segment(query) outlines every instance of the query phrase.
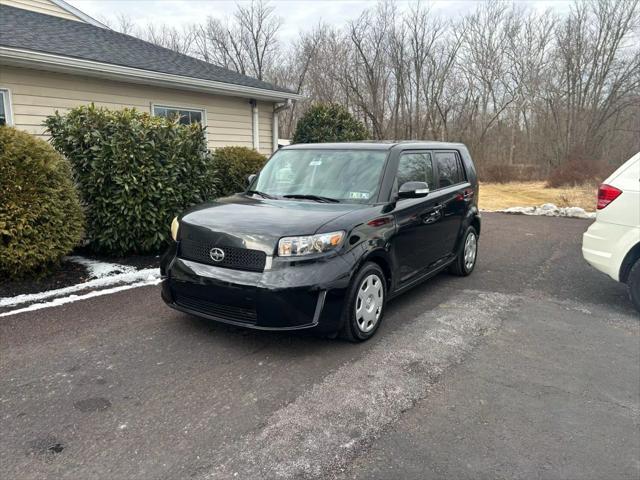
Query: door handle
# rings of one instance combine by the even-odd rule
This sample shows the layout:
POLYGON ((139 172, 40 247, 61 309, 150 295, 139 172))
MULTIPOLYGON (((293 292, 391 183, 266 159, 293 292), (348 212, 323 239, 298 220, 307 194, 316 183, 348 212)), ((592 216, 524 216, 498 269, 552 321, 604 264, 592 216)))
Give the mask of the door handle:
POLYGON ((434 223, 440 219, 442 215, 442 211, 443 205, 437 205, 430 211, 422 216, 422 224, 430 224, 434 223))
POLYGON ((470 189, 466 189, 461 193, 457 193, 455 197, 456 202, 457 201, 466 201, 471 199, 474 195, 474 190, 470 189))

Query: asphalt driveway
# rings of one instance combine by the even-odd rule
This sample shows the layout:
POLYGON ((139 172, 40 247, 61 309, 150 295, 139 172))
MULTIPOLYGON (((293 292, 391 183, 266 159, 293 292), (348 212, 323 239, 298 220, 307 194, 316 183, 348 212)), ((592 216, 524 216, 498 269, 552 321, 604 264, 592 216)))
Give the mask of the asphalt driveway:
POLYGON ((625 288, 585 265, 580 254, 581 235, 590 222, 584 220, 485 214, 477 270, 465 280, 443 274, 389 304, 386 319, 374 341, 359 345, 299 335, 247 331, 215 324, 170 310, 160 301, 158 286, 144 287, 56 307, 0 318, 0 478, 31 479, 342 478, 465 478, 636 479, 640 477, 640 320, 628 302, 625 288))

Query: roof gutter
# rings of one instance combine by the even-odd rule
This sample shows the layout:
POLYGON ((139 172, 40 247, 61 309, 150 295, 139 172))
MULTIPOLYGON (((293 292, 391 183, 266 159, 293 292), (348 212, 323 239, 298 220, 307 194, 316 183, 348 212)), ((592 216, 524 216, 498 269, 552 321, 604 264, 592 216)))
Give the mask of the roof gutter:
POLYGON ((288 99, 284 104, 278 105, 274 105, 273 111, 272 124, 272 151, 274 152, 278 150, 279 132, 279 112, 289 108, 292 104, 291 100, 288 99))
POLYGON ((0 46, 0 64, 39 69, 66 73, 79 74, 106 79, 192 91, 256 99, 269 101, 282 102, 301 99, 302 95, 234 84, 177 75, 123 66, 30 50, 0 46))

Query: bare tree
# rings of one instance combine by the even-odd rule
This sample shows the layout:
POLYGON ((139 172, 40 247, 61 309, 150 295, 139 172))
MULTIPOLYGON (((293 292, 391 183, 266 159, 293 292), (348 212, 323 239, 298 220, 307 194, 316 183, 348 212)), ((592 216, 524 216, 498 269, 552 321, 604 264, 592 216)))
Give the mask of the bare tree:
POLYGON ((194 28, 189 26, 185 27, 181 30, 164 24, 157 25, 149 23, 140 33, 140 37, 150 42, 183 54, 190 54, 193 49, 195 37, 195 32, 194 28))
POLYGON ((111 19, 112 18, 101 17, 100 20, 102 23, 111 29, 119 32, 125 34, 135 36, 139 36, 139 30, 135 23, 131 17, 121 12, 120 12, 115 15, 115 18, 111 19))
POLYGON ((204 25, 197 29, 195 43, 197 52, 204 60, 263 80, 267 69, 278 51, 279 44, 277 35, 281 25, 281 19, 275 16, 273 7, 261 0, 253 0, 247 7, 238 3, 235 15, 224 22, 210 16, 204 25))
POLYGON ((640 148, 640 87, 639 0, 576 0, 570 12, 562 16, 529 10, 526 6, 493 0, 478 4, 471 13, 446 20, 419 1, 403 8, 390 0, 382 0, 340 26, 320 24, 286 44, 278 38, 282 22, 268 2, 254 0, 248 4, 239 4, 234 14, 223 19, 208 17, 205 22, 182 29, 160 25, 141 27, 125 16, 119 16, 111 27, 180 52, 193 54, 208 62, 298 91, 306 97, 281 114, 282 135, 290 135, 300 115, 315 101, 341 103, 366 124, 373 138, 395 139, 406 138, 463 141, 471 147, 480 169, 493 165, 514 169, 523 164, 536 165, 544 171, 569 161, 619 163, 640 148))
POLYGON ((635 30, 637 43, 638 15, 638 0, 618 2, 599 0, 574 4, 571 13, 557 28, 557 42, 555 67, 558 73, 549 86, 549 106, 555 129, 560 134, 556 142, 561 147, 555 160, 557 164, 570 156, 579 157, 599 154, 608 122, 616 122, 621 111, 630 107, 638 108, 640 81, 640 52, 631 35, 635 30))

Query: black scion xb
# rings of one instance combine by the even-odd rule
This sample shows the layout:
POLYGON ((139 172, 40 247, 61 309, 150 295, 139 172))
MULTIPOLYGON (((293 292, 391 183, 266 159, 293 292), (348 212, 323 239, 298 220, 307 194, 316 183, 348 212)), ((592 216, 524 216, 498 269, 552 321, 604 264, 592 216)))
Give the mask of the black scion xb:
POLYGON ((276 152, 258 175, 250 177, 248 188, 245 192, 194 207, 173 221, 171 231, 175 242, 161 259, 162 297, 173 308, 209 319, 257 329, 274 330, 314 329, 324 334, 340 333, 351 341, 363 341, 373 336, 381 322, 386 301, 446 268, 456 275, 468 276, 475 266, 480 225, 477 175, 467 148, 459 143, 421 142, 368 143, 305 144, 289 146, 276 152))

